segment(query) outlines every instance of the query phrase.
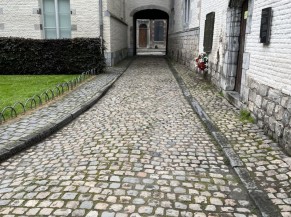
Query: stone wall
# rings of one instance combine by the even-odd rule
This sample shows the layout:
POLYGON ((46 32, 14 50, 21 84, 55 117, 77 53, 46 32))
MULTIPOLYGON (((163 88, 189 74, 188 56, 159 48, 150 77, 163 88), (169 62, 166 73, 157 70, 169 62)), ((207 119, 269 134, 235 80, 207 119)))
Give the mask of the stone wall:
POLYGON ((252 112, 254 116, 257 121, 258 126, 264 129, 265 133, 269 135, 272 138, 279 142, 288 153, 291 154, 291 104, 291 99, 290 95, 287 95, 281 91, 265 85, 251 78, 248 79, 249 94, 248 109, 252 112))
POLYGON ((184 6, 185 1, 173 1, 172 8, 170 16, 168 43, 168 55, 174 60, 185 65, 191 69, 195 71, 196 63, 195 59, 198 57, 199 51, 199 38, 200 30, 199 26, 200 18, 200 12, 201 0, 190 0, 190 6, 189 11, 190 13, 189 18, 189 22, 185 22, 185 4, 184 6))
POLYGON ((255 0, 254 4, 251 28, 246 40, 246 50, 250 55, 249 68, 246 75, 263 84, 269 86, 290 96, 291 96, 291 30, 291 22, 287 22, 291 17, 291 1, 285 0, 280 1, 266 0, 255 0), (272 7, 272 19, 270 40, 270 44, 263 44, 259 42, 261 18, 262 8, 272 7))
POLYGON ((195 69, 196 64, 195 59, 197 58, 198 54, 199 32, 199 28, 195 28, 195 29, 185 32, 180 33, 170 34, 168 38, 169 42, 168 43, 168 55, 174 60, 180 63, 185 65, 193 70, 195 69))
MULTIPOLYGON (((240 44, 239 40, 240 36, 241 11, 241 7, 235 7, 231 8, 227 8, 227 13, 225 38, 224 45, 225 43, 225 48, 224 52, 225 52, 223 60, 223 70, 221 74, 221 81, 220 85, 223 90, 226 91, 234 91, 236 82, 237 71, 238 65, 238 56, 240 48, 239 44, 240 44)), ((243 88, 245 82, 243 80, 242 82, 242 86, 243 88)))
MULTIPOLYGON (((215 12, 215 21, 213 43, 212 50, 209 54, 209 74, 213 83, 219 88, 232 95, 239 96, 235 99, 239 101, 236 105, 248 108, 256 119, 259 126, 264 129, 267 134, 280 143, 285 150, 291 154, 291 131, 290 127, 291 123, 291 55, 291 23, 281 21, 288 19, 291 9, 291 1, 282 1, 260 0, 256 1, 248 0, 249 4, 247 20, 245 47, 243 58, 241 85, 240 93, 234 94, 235 82, 237 70, 237 61, 239 48, 239 44, 241 13, 241 7, 243 0, 238 1, 234 0, 227 1, 219 0, 214 2, 202 1, 201 6, 200 31, 199 40, 199 51, 195 50, 195 40, 193 40, 193 36, 198 34, 187 33, 187 29, 183 23, 183 1, 176 1, 173 3, 174 7, 171 12, 170 24, 169 47, 169 54, 171 57, 193 69, 194 61, 193 53, 197 52, 197 54, 203 52, 204 29, 205 15, 211 12, 215 12), (271 36, 271 40, 269 44, 263 44, 259 43, 262 8, 272 7, 273 14, 272 19, 271 36)), ((195 17, 195 9, 190 13, 195 17)))
POLYGON ((258 125, 264 129, 267 134, 280 143, 287 152, 291 155, 291 66, 291 23, 282 21, 290 18, 291 10, 291 1, 258 0, 254 1, 251 25, 246 40, 246 52, 248 55, 244 56, 244 65, 247 82, 243 90, 242 100, 246 103, 258 121, 258 125), (268 7, 272 7, 272 22, 270 40, 270 44, 265 44, 259 43, 260 28, 261 20, 261 13, 262 9, 268 7))

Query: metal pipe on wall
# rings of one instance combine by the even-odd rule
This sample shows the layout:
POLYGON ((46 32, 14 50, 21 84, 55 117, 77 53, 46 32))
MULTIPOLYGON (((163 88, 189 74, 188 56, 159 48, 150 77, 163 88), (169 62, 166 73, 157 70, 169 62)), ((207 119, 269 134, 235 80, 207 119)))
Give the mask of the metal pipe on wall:
POLYGON ((102 54, 103 52, 103 34, 104 36, 103 31, 103 26, 104 28, 103 19, 103 1, 101 0, 99 0, 99 25, 100 35, 102 50, 102 54))

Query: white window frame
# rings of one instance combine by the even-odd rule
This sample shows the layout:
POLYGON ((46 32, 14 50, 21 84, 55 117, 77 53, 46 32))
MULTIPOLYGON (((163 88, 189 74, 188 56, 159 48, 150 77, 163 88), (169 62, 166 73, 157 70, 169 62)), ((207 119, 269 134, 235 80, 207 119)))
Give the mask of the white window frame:
POLYGON ((189 24, 190 16, 190 12, 191 0, 184 0, 184 22, 185 24, 189 24))
MULTIPOLYGON (((60 39, 60 28, 59 19, 59 15, 58 0, 54 0, 55 12, 56 27, 56 31, 57 39, 60 39)), ((44 38, 46 38, 46 32, 45 34, 46 29, 45 24, 44 6, 44 2, 43 1, 44 1, 46 0, 42 0, 42 11, 43 11, 42 15, 43 25, 44 34, 44 38)), ((71 3, 70 5, 70 14, 71 12, 71 3)), ((70 4, 70 0, 69 0, 69 2, 70 4)))

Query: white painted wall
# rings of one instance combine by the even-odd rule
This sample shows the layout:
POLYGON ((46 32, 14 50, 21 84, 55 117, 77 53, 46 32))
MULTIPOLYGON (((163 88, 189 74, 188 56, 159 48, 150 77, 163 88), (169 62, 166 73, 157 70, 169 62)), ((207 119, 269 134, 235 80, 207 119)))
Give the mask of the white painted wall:
POLYGON ((127 34, 128 26, 125 25, 114 19, 111 19, 110 24, 110 42, 111 46, 110 47, 110 51, 112 52, 127 48, 127 34))
POLYGON ((86 0, 86 2, 82 2, 79 0, 70 0, 71 6, 71 10, 76 12, 76 14, 73 13, 71 16, 71 24, 73 25, 77 25, 77 31, 72 31, 72 36, 73 38, 78 37, 99 37, 100 33, 99 22, 99 1, 97 0, 86 0))
POLYGON ((170 28, 169 30, 170 34, 176 33, 179 32, 184 32, 194 28, 199 27, 200 21, 200 8, 201 0, 191 0, 190 3, 190 15, 189 22, 187 25, 184 21, 185 7, 185 1, 183 0, 179 0, 181 1, 174 1, 173 4, 173 9, 171 10, 170 19, 170 28))
POLYGON ((173 4, 173 8, 171 9, 169 31, 170 35, 171 34, 184 30, 184 5, 183 1, 174 1, 173 4))
MULTIPOLYGON (((42 0, 12 0, 0 0, 0 7, 4 14, 0 14, 0 24, 4 22, 4 28, 2 31, 0 27, 0 37, 17 37, 32 38, 39 39, 44 38, 43 32, 39 27, 42 23, 42 15, 37 14, 35 13, 36 9, 42 8, 42 0)), ((71 15, 71 24, 77 26, 77 30, 72 32, 72 37, 97 37, 100 35, 99 26, 99 7, 98 0, 86 0, 86 4, 77 0, 70 0, 71 5, 71 9, 74 13, 71 15)))
POLYGON ((206 16, 208 13, 215 12, 215 22, 214 27, 213 44, 211 53, 209 55, 209 61, 214 62, 212 63, 217 63, 217 53, 219 50, 219 54, 220 58, 219 61, 219 65, 223 65, 223 60, 225 39, 226 25, 227 11, 228 5, 228 1, 224 0, 217 0, 215 1, 202 1, 201 8, 200 32, 199 45, 199 53, 202 53, 203 51, 204 32, 206 16))
POLYGON ((121 50, 127 48, 127 33, 128 25, 126 25, 125 18, 125 1, 123 0, 115 1, 117 0, 107 0, 105 10, 106 10, 113 16, 105 16, 104 19, 104 39, 106 42, 107 52, 113 52, 121 50))
POLYGON ((37 39, 42 37, 42 30, 35 30, 35 25, 40 25, 41 21, 41 15, 32 13, 34 9, 40 8, 38 0, 0 0, 0 7, 4 14, 0 14, 0 24, 4 24, 4 29, 0 29, 0 37, 16 37, 33 38, 37 39))
POLYGON ((254 5, 251 32, 246 39, 246 52, 250 52, 250 62, 249 69, 246 74, 259 82, 266 85, 282 91, 282 92, 291 96, 291 21, 290 23, 291 15, 291 0, 255 0, 254 5), (273 13, 271 32, 271 40, 269 45, 262 45, 259 41, 261 18, 261 10, 267 7, 272 7, 273 13))

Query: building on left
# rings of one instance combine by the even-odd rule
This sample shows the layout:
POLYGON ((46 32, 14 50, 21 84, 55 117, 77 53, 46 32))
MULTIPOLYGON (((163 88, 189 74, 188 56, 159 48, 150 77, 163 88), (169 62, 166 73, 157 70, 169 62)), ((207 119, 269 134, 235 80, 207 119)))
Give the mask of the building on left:
POLYGON ((60 39, 65 38, 92 37, 101 37, 105 39, 107 64, 112 65, 127 55, 127 25, 124 21, 125 16, 124 1, 96 0, 87 0, 84 2, 77 0, 28 0, 24 1, 20 0, 0 0, 0 37, 18 37, 38 39, 60 39), (118 43, 111 41, 111 36, 116 31, 121 32, 118 35, 118 43), (115 21, 111 21, 113 17, 115 21))

